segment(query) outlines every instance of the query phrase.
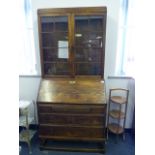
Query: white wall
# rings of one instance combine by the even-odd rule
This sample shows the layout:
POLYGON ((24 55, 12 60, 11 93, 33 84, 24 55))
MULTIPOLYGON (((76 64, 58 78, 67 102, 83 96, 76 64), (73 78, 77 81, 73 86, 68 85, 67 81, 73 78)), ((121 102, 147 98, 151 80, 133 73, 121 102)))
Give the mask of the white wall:
POLYGON ((20 77, 19 80, 19 98, 21 99, 32 100, 36 101, 38 89, 39 88, 40 80, 42 78, 36 77, 20 77))
MULTIPOLYGON (((34 32, 35 42, 35 46, 37 58, 37 66, 40 74, 40 67, 39 48, 38 35, 37 14, 37 9, 42 8, 52 8, 73 7, 77 7, 98 6, 107 6, 107 22, 106 37, 105 68, 106 92, 107 91, 108 93, 109 88, 117 86, 126 88, 129 87, 130 80, 128 79, 121 80, 115 79, 111 80, 107 78, 110 75, 114 75, 115 71, 116 57, 117 41, 117 37, 118 19, 120 3, 120 0, 96 0, 92 1, 88 0, 79 0, 75 1, 71 0, 32 0, 33 16, 34 32)), ((25 99, 32 100, 36 101, 37 94, 39 86, 40 78, 38 77, 20 77, 19 84, 19 92, 20 92, 19 96, 21 99, 25 99)), ((129 96, 130 100, 126 128, 130 128, 131 126, 133 108, 133 101, 131 101, 132 96, 131 95, 129 96)))
MULTIPOLYGON (((37 103, 36 102, 38 91, 41 78, 39 77, 20 77, 19 80, 19 99, 24 100, 31 100, 35 102, 33 103, 37 103)), ((32 104, 31 108, 32 108, 30 112, 31 117, 32 116, 36 116, 35 117, 37 121, 37 110, 35 110, 35 114, 34 113, 34 108, 32 104)), ((36 104, 35 105, 35 109, 37 108, 36 104)))

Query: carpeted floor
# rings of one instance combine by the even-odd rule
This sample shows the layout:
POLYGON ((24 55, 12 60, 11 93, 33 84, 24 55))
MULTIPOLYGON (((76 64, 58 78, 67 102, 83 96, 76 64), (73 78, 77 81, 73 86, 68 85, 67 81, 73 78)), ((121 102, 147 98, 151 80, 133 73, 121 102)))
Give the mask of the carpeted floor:
MULTIPOLYGON (((135 143, 134 134, 132 133, 126 133, 126 138, 124 142, 121 135, 116 143, 116 136, 112 134, 109 135, 109 139, 107 143, 106 144, 106 151, 105 155, 134 155, 135 153, 135 143)), ((95 153, 77 152, 72 152, 54 151, 40 151, 39 146, 39 141, 37 133, 36 134, 32 140, 31 142, 32 150, 32 154, 30 155, 101 155, 101 153, 95 153)), ((22 148, 20 154, 21 155, 28 155, 29 153, 29 152, 28 148, 27 143, 21 142, 19 144, 22 148)))

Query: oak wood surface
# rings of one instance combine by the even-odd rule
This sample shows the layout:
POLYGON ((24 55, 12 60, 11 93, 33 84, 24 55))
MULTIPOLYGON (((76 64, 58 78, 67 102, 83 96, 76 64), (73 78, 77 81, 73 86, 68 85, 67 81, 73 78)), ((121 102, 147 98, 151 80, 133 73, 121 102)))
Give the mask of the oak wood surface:
POLYGON ((118 134, 124 133, 122 132, 124 131, 123 127, 118 124, 114 123, 110 123, 112 124, 108 124, 108 129, 112 132, 118 134))
POLYGON ((125 97, 119 96, 112 96, 110 99, 112 102, 120 104, 125 104, 127 101, 125 97))
POLYGON ((104 116, 102 115, 85 115, 79 114, 77 115, 71 114, 65 115, 67 114, 40 114, 40 124, 48 123, 64 125, 72 125, 70 124, 75 125, 73 124, 87 125, 91 126, 96 125, 104 126, 105 122, 104 116))
POLYGON ((42 79, 39 90, 37 102, 52 103, 65 103, 70 104, 68 103, 75 104, 73 103, 84 104, 105 104, 106 102, 105 96, 104 83, 101 83, 101 80, 97 79, 87 79, 77 78, 73 79, 65 78, 59 78, 55 79, 42 79))
MULTIPOLYGON (((105 51, 106 17, 107 7, 84 7, 80 8, 56 8, 38 9, 38 26, 39 32, 40 54, 41 64, 42 78, 39 89, 37 99, 38 116, 39 126, 39 137, 41 141, 53 140, 78 141, 101 142, 103 145, 106 138, 105 137, 105 132, 106 110, 107 106, 106 104, 105 87, 103 79, 104 75, 104 59, 105 51), (75 39, 76 28, 75 23, 76 25, 75 16, 79 17, 81 16, 85 17, 89 16, 98 16, 102 18, 102 25, 100 30, 102 33, 102 41, 103 45, 101 45, 100 50, 100 59, 94 59, 94 62, 85 62, 85 60, 80 60, 76 62, 75 56, 75 47, 77 51, 79 45, 81 49, 85 47, 80 44, 76 45, 76 37, 75 39), (51 59, 46 59, 45 54, 46 50, 52 51, 53 53, 54 49, 58 51, 57 46, 52 46, 45 43, 52 41, 47 38, 43 36, 47 35, 51 36, 53 32, 56 34, 61 33, 61 36, 65 37, 64 33, 67 34, 68 44, 68 51, 69 57, 66 62, 66 60, 57 60, 55 57, 51 59), (58 16, 67 18, 66 22, 68 26, 68 30, 60 29, 63 31, 58 33, 56 29, 48 28, 44 31, 44 28, 42 24, 46 27, 46 23, 42 23, 44 17, 48 19, 50 16, 50 21, 54 16, 55 20, 58 16), (98 63, 99 71, 98 73, 92 73, 87 70, 86 69, 87 73, 83 72, 80 74, 77 70, 77 66, 89 68, 89 64, 98 63), (45 69, 47 64, 50 64, 51 68, 55 68, 52 65, 62 65, 61 71, 56 73, 45 69), (66 63, 69 64, 69 68, 67 70, 64 66, 66 63), (85 75, 83 76, 77 76, 79 75, 85 75)), ((104 146, 97 148, 69 148, 69 150, 74 151, 79 151, 102 152, 106 149, 104 146)), ((68 148, 62 147, 46 146, 45 142, 39 146, 43 149, 68 150, 68 148)), ((53 20, 49 22, 50 26, 53 21, 53 20)), ((93 30, 97 34, 98 30, 93 30)), ((87 30, 91 35, 91 31, 87 30)), ((94 50, 95 53, 99 51, 94 50)), ((54 22, 54 28, 56 26, 54 22)), ((100 47, 96 47, 97 50, 100 47)))
POLYGON ((89 104, 91 105, 86 104, 82 103, 84 104, 74 104, 76 103, 72 104, 61 103, 54 104, 56 103, 41 103, 39 102, 38 106, 38 110, 40 114, 43 113, 49 114, 53 113, 64 114, 86 114, 95 115, 93 114, 105 115, 106 111, 106 106, 104 105, 99 105, 101 104, 95 105, 89 104))
POLYGON ((51 8, 53 9, 48 8, 44 9, 40 9, 38 10, 38 14, 43 15, 45 15, 53 13, 61 14, 68 13, 75 13, 73 14, 79 13, 77 14, 81 13, 84 14, 82 13, 88 14, 86 13, 93 14, 102 13, 102 14, 107 12, 107 8, 105 7, 81 7, 79 8, 76 7, 72 8, 51 8))
MULTIPOLYGON (((46 140, 66 140, 77 141, 81 140, 83 141, 100 142, 104 142, 105 138, 105 131, 106 109, 105 90, 104 82, 98 77, 77 77, 75 78, 50 78, 42 79, 41 82, 38 95, 38 103, 39 129, 39 136, 41 140, 45 139, 46 140)), ((45 145, 41 148, 48 149, 54 149, 53 146, 48 147, 45 145)), ((95 148, 96 151, 101 149, 104 150, 104 146, 103 148, 95 148)), ((60 148, 56 148, 61 151, 61 146, 60 148)), ((75 150, 80 150, 80 148, 78 149, 76 148, 75 150)))
POLYGON ((47 139, 51 140, 55 140, 68 141, 79 141, 77 142, 83 141, 85 141, 88 142, 86 141, 91 142, 103 142, 107 139, 104 137, 98 137, 100 138, 94 137, 96 138, 88 137, 72 137, 74 136, 70 137, 63 136, 47 135, 49 136, 45 135, 39 135, 39 139, 40 138, 43 140, 47 140, 45 139, 49 140, 47 139))
POLYGON ((109 114, 111 117, 119 119, 120 118, 125 118, 125 113, 119 110, 111 110, 110 112, 109 110, 109 114))

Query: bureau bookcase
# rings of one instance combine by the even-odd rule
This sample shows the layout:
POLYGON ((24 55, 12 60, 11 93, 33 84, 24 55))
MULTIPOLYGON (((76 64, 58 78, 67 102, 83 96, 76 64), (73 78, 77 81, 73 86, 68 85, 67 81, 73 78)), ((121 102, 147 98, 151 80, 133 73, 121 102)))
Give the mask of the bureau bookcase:
POLYGON ((39 128, 40 148, 43 149, 64 150, 79 151, 104 152, 105 134, 106 104, 104 78, 105 35, 106 33, 106 7, 85 7, 81 8, 66 8, 44 9, 38 9, 38 26, 40 50, 41 66, 42 78, 39 89, 37 100, 38 114, 39 128), (48 143, 50 141, 90 142, 99 144, 99 147, 95 148, 62 147, 54 146, 48 143))

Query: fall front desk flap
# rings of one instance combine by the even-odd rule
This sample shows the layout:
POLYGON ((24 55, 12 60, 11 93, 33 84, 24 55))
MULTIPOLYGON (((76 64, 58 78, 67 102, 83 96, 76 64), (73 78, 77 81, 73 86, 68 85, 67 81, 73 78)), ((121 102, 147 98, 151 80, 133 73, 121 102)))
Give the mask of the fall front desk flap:
POLYGON ((73 78, 75 79, 67 78, 50 78, 46 79, 42 79, 40 85, 37 102, 62 103, 72 103, 83 104, 81 103, 90 104, 102 104, 106 103, 105 92, 105 88, 104 81, 101 80, 101 78, 73 78))

